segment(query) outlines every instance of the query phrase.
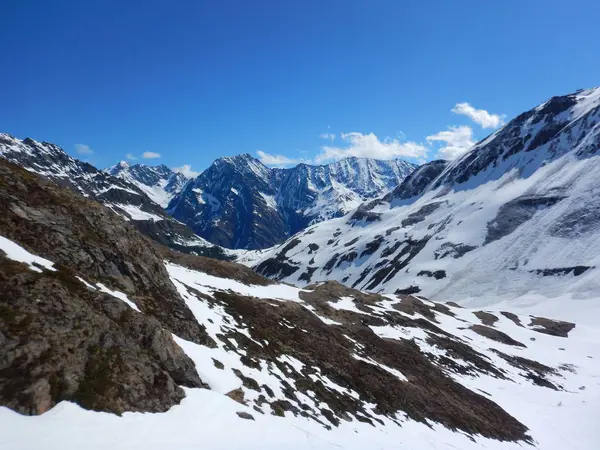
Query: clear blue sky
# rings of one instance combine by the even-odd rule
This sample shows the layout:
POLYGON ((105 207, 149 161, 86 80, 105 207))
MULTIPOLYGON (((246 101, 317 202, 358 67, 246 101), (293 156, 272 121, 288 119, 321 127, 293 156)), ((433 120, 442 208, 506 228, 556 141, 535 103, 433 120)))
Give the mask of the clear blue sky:
POLYGON ((145 152, 159 153, 161 158, 140 161, 178 166, 189 163, 196 170, 205 168, 216 157, 263 150, 266 154, 320 161, 353 153, 417 155, 419 161, 460 151, 460 147, 493 132, 494 115, 484 119, 485 129, 466 115, 450 112, 458 102, 468 102, 472 107, 510 118, 552 96, 600 84, 599 2, 570 0, 439 1, 289 1, 285 0, 255 1, 61 1, 1 0, 0 132, 54 142, 76 155, 76 144, 88 145, 92 152, 81 156, 103 168, 131 154, 139 157, 145 152), (324 133, 335 135, 334 140, 319 138, 324 133))

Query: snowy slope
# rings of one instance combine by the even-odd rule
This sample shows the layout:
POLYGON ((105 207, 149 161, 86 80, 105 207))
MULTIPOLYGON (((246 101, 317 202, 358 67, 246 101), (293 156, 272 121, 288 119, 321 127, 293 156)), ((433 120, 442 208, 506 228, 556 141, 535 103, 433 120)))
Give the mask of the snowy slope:
POLYGON ((466 155, 450 163, 435 161, 420 167, 392 192, 378 200, 366 203, 347 216, 312 226, 271 251, 257 266, 259 273, 299 285, 332 278, 357 288, 375 291, 418 292, 429 297, 484 304, 500 299, 536 295, 547 297, 569 294, 576 297, 597 297, 600 291, 600 204, 597 199, 600 189, 600 88, 551 99, 543 104, 519 116, 478 144, 466 155))
POLYGON ((142 164, 131 165, 124 160, 106 170, 106 172, 118 178, 122 179, 135 185, 156 203, 165 208, 172 198, 181 191, 189 179, 181 173, 175 172, 165 165, 149 166, 142 164))
POLYGON ((177 219, 187 224, 198 234, 211 242, 230 248, 262 249, 273 245, 314 223, 341 216, 354 209, 364 201, 382 195, 397 186, 416 166, 401 160, 383 161, 361 158, 349 158, 328 165, 316 166, 302 164, 290 169, 268 168, 248 154, 219 158, 212 165, 174 197, 167 209, 177 219))
MULTIPOLYGON (((428 449, 563 449, 566 441, 573 448, 588 450, 595 448, 598 436, 595 418, 600 414, 600 352, 597 345, 600 329, 596 326, 567 325, 564 337, 555 335, 551 324, 536 325, 531 305, 512 314, 489 308, 485 312, 430 302, 413 296, 369 296, 330 284, 301 289, 285 285, 252 285, 166 262, 167 273, 198 322, 203 325, 217 346, 199 345, 173 335, 174 340, 193 361, 200 376, 210 388, 185 388, 186 399, 165 413, 126 412, 122 416, 83 409, 65 400, 40 416, 24 416, 0 406, 0 447, 14 450, 43 448, 50 449, 163 449, 175 446, 180 449, 210 448, 215 449, 335 449, 393 448, 428 449), (342 340, 364 372, 385 374, 388 382, 383 394, 394 395, 394 384, 432 387, 411 372, 413 368, 374 350, 371 345, 384 339, 399 345, 409 339, 447 378, 446 390, 455 382, 467 389, 462 396, 490 399, 529 428, 525 440, 502 440, 467 431, 456 413, 455 430, 427 416, 435 411, 424 412, 425 422, 414 420, 415 411, 383 411, 373 390, 381 387, 362 387, 359 376, 353 388, 330 366, 337 361, 313 360, 314 355, 293 349, 304 337, 314 336, 314 326, 331 333, 329 339, 342 340), (249 313, 254 302, 266 311, 300 311, 312 320, 290 321, 285 313, 267 330, 259 328, 260 318, 249 313), (281 354, 280 339, 288 348, 281 354), (358 407, 356 412, 343 411, 358 407)), ((0 247, 11 259, 53 270, 52 263, 2 237, 0 247)), ((132 314, 146 314, 123 294, 77 276, 78 281, 91 290, 106 291, 135 310, 132 314)), ((508 415, 495 425, 494 432, 503 433, 509 422, 508 415)))

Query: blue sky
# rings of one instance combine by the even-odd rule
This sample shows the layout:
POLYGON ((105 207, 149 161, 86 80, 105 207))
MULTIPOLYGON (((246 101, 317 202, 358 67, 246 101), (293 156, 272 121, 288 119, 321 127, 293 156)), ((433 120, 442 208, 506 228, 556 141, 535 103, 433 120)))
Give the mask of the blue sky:
POLYGON ((533 0, 477 1, 327 1, 149 1, 143 2, 1 0, 0 130, 19 137, 50 141, 102 168, 130 156, 137 162, 203 169, 219 156, 249 153, 275 165, 303 160, 319 162, 354 154, 387 158, 398 156, 420 161, 441 157, 451 158, 507 120, 552 96, 600 84, 600 63, 597 33, 600 5, 594 1, 533 0))

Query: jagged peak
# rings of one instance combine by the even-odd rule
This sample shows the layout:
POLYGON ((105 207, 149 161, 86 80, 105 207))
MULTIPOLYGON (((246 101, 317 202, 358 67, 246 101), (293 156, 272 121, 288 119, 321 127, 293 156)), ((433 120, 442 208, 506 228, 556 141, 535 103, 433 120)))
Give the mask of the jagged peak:
POLYGON ((233 163, 236 164, 243 163, 254 162, 258 163, 262 165, 260 161, 248 153, 243 153, 237 155, 220 157, 215 160, 215 164, 217 162, 233 163))

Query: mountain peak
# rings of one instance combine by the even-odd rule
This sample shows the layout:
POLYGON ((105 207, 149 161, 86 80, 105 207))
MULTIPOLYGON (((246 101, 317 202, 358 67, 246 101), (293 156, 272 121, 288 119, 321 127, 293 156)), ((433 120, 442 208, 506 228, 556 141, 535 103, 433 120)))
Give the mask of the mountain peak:
POLYGON ((236 155, 220 157, 215 160, 215 162, 223 162, 227 163, 240 164, 252 162, 256 162, 262 164, 260 161, 248 153, 244 153, 236 155))
POLYGON ((326 165, 316 165, 300 164, 292 168, 269 168, 246 152, 239 155, 219 158, 189 186, 174 197, 168 208, 173 217, 187 224, 198 234, 213 243, 232 248, 259 249, 269 247, 312 224, 345 214, 356 207, 365 200, 374 198, 394 188, 415 168, 412 164, 401 161, 381 161, 364 158, 354 158, 326 165), (235 225, 229 228, 223 227, 226 223, 235 225))

